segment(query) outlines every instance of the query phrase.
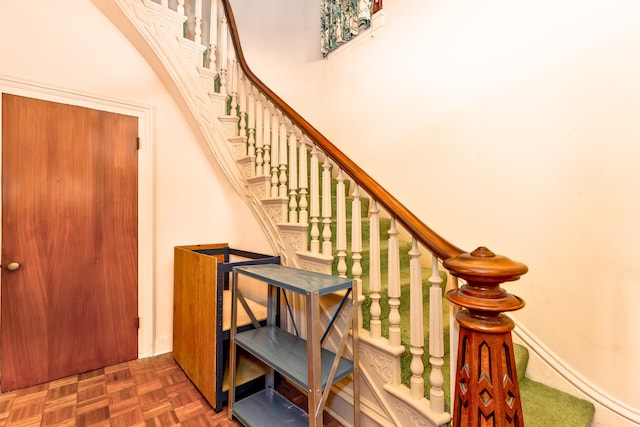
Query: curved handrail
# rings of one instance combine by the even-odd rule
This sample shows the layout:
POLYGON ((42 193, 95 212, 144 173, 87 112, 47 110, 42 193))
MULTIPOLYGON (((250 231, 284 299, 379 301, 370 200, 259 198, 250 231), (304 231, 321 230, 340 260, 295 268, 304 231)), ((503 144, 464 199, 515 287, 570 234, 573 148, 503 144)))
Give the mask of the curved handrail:
POLYGON ((234 16, 228 0, 221 0, 229 26, 231 38, 236 52, 236 57, 246 77, 305 134, 316 144, 371 196, 382 205, 418 240, 442 260, 455 257, 465 252, 442 237, 432 230, 355 163, 262 82, 250 69, 244 57, 241 46, 234 16))

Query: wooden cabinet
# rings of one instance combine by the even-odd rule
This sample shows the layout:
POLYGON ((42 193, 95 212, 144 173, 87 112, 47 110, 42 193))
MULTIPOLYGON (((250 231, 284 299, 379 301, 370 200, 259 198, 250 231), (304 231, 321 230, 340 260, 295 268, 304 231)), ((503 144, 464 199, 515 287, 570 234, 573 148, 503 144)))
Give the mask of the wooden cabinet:
MULTIPOLYGON (((202 245, 180 246, 174 247, 174 299, 173 322, 173 357, 186 374, 216 411, 220 411, 227 400, 228 386, 225 382, 225 369, 228 365, 227 361, 230 324, 231 294, 229 283, 231 269, 235 266, 263 264, 280 264, 280 258, 231 248, 225 243, 202 245)), ((249 387, 265 375, 260 364, 256 365, 250 357, 244 355, 240 360, 244 367, 239 367, 239 372, 247 373, 239 382, 249 387)), ((257 321, 264 323, 267 312, 265 302, 248 297, 246 301, 257 321)), ((245 330, 253 328, 252 320, 242 307, 238 313, 238 328, 245 330)))

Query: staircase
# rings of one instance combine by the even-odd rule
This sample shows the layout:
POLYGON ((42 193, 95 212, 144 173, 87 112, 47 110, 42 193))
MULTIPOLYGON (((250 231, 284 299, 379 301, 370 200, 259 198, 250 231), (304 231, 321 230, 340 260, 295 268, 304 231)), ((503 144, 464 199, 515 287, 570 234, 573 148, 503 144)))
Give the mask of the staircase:
MULTIPOLYGON (((476 292, 473 281, 486 273, 466 269, 467 263, 504 261, 503 257, 490 257, 490 251, 465 252, 433 232, 253 75, 245 65, 228 2, 205 2, 205 7, 186 7, 182 0, 173 9, 167 0, 91 0, 125 34, 151 64, 183 110, 187 120, 198 131, 236 190, 246 199, 284 265, 355 278, 360 285, 359 300, 365 304, 367 321, 361 332, 360 357, 363 380, 358 398, 361 406, 362 426, 445 426, 452 420, 449 372, 455 372, 447 354, 457 354, 458 328, 454 318, 458 310, 454 305, 443 314, 443 289, 455 298, 470 289, 476 292), (402 339, 403 325, 409 325, 409 338, 402 339)), ((526 348, 517 346, 515 352, 523 411, 527 426, 590 426, 594 410, 592 404, 527 379, 524 375, 528 358, 526 348), (577 410, 566 420, 569 408, 577 410)), ((354 395, 348 383, 335 386, 327 408, 343 425, 350 425, 354 395)), ((501 263, 488 274, 496 291, 508 296, 500 287, 502 281, 516 280, 524 272, 503 274, 501 263)), ((488 415, 501 426, 498 412, 488 415)), ((200 0, 187 5, 203 5, 200 0)))

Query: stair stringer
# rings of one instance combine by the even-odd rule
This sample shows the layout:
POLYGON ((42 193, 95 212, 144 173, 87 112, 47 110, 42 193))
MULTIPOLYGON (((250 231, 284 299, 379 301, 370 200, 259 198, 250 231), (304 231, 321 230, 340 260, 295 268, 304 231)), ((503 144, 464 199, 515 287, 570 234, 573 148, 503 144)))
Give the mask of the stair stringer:
MULTIPOLYGON (((201 65, 204 47, 182 37, 182 24, 186 18, 174 11, 149 0, 91 0, 94 4, 109 18, 132 43, 152 67, 163 82, 180 108, 197 136, 201 136, 210 160, 217 163, 234 188, 246 201, 266 234, 275 252, 282 257, 283 264, 300 268, 300 259, 297 254, 306 251, 302 236, 307 236, 304 227, 273 221, 270 215, 274 213, 264 207, 263 201, 268 195, 267 178, 250 176, 245 158, 238 159, 238 151, 234 144, 239 137, 233 133, 239 119, 222 113, 221 95, 212 92, 215 74, 201 65)), ((323 256, 312 255, 305 258, 306 266, 317 271, 327 263, 323 256)))
MULTIPOLYGON (((295 265, 295 260, 287 253, 285 245, 276 224, 272 223, 262 207, 261 200, 252 195, 247 180, 242 177, 235 160, 234 154, 220 121, 215 119, 220 117, 208 91, 203 86, 203 79, 207 76, 200 71, 202 65, 192 61, 201 61, 200 56, 193 53, 196 46, 181 35, 182 24, 186 18, 171 10, 148 0, 91 0, 94 5, 127 37, 149 64, 164 84, 178 106, 208 155, 209 160, 217 163, 233 187, 245 200, 267 236, 275 253, 284 257, 289 265, 295 265)), ((199 46, 203 51, 205 46, 199 46)))

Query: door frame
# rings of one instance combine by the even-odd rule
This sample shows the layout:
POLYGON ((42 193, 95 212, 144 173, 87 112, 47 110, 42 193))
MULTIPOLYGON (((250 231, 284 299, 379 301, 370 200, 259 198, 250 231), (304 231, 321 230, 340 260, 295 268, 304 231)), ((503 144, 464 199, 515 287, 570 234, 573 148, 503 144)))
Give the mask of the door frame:
MULTIPOLYGON (((154 299, 154 278, 153 263, 155 250, 153 243, 154 217, 153 212, 154 201, 153 160, 154 143, 153 134, 153 111, 152 107, 120 100, 73 91, 21 80, 0 76, 0 112, 2 107, 1 94, 4 93, 99 110, 138 117, 138 136, 140 140, 140 147, 138 151, 138 314, 140 321, 138 333, 138 358, 150 357, 154 355, 155 332, 154 299)), ((2 151, 2 132, 0 132, 0 158, 2 151)), ((2 119, 0 114, 0 130, 2 126, 2 119)), ((2 241, 0 226, 0 246, 2 241)), ((1 176, 1 160, 0 162, 0 180, 1 176)), ((0 221, 2 213, 0 209, 0 221)))

